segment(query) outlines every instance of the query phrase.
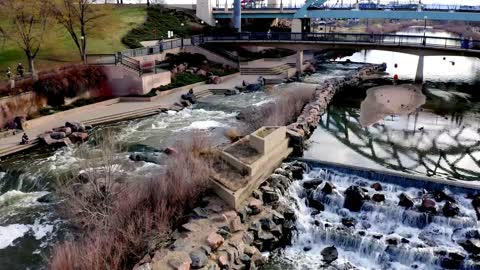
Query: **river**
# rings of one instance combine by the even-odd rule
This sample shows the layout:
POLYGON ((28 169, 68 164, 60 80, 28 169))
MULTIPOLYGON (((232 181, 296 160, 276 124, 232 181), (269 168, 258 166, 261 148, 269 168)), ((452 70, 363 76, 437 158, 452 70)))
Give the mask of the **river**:
MULTIPOLYGON (((77 147, 56 150, 42 147, 35 150, 12 156, 1 162, 2 170, 0 177, 0 269, 16 270, 31 269, 45 269, 45 260, 53 243, 65 237, 70 237, 71 229, 58 213, 55 204, 37 201, 43 196, 53 191, 56 181, 61 180, 63 175, 85 165, 84 156, 79 154, 77 147)), ((170 111, 155 116, 96 127, 93 131, 92 138, 112 133, 115 141, 120 145, 116 155, 126 162, 125 171, 131 178, 152 176, 161 169, 161 165, 141 161, 136 163, 128 159, 130 154, 149 152, 164 148, 197 132, 203 133, 217 144, 223 144, 228 142, 224 135, 225 130, 238 124, 236 116, 239 109, 252 105, 259 105, 270 100, 272 95, 264 91, 227 97, 223 96, 211 96, 203 99, 196 105, 178 112, 170 111)), ((97 146, 92 142, 87 145, 90 153, 95 153, 97 146)))
MULTIPOLYGON (((475 92, 480 83, 479 72, 479 60, 465 57, 425 57, 425 93, 427 100, 423 109, 409 115, 391 117, 380 121, 377 126, 359 128, 358 119, 360 104, 366 95, 366 90, 372 86, 390 84, 394 74, 398 74, 400 80, 412 80, 416 69, 416 56, 379 51, 362 51, 341 60, 378 63, 387 62, 388 74, 383 79, 368 81, 355 91, 337 97, 322 120, 321 127, 314 132, 305 156, 312 158, 385 169, 404 170, 411 173, 426 174, 451 179, 474 180, 479 176, 477 144, 479 124, 478 118, 480 94, 475 92), (424 142, 426 162, 416 166, 407 163, 415 154, 409 153, 418 148, 413 142, 420 141, 424 142), (389 148, 393 143, 403 166, 398 166, 398 161, 389 156, 389 148), (435 170, 435 165, 440 158, 440 148, 448 155, 435 170), (372 150, 359 143, 370 142, 374 145, 376 157, 371 157, 372 150), (442 138, 434 148, 428 144, 433 138, 442 138), (453 169, 449 161, 455 157, 453 169), (463 130, 461 135, 455 135, 458 130, 463 130)), ((75 148, 53 149, 40 148, 35 150, 13 156, 1 162, 2 170, 0 174, 0 268, 13 270, 28 269, 45 269, 45 261, 52 243, 64 237, 70 237, 68 223, 60 218, 54 204, 37 200, 52 191, 55 181, 65 173, 81 165, 82 159, 75 148)), ((192 108, 177 112, 169 112, 146 118, 123 122, 95 128, 93 137, 102 135, 107 130, 112 130, 116 140, 124 147, 117 154, 127 161, 130 154, 160 149, 182 139, 193 131, 205 133, 219 144, 228 142, 223 135, 226 129, 238 123, 235 117, 238 110, 250 105, 259 105, 271 99, 269 93, 252 93, 228 97, 210 96, 192 108)), ((300 207, 297 214, 305 218, 298 221, 307 234, 299 234, 293 246, 286 249, 283 256, 277 257, 274 264, 268 266, 276 269, 287 264, 290 269, 319 269, 311 262, 318 258, 318 250, 326 244, 321 238, 316 238, 310 253, 303 252, 305 237, 316 237, 306 224, 312 220, 307 208, 301 206, 298 186, 292 188, 292 196, 300 207), (297 265, 288 264, 289 259, 300 260, 297 265)), ((359 65, 352 64, 348 65, 332 63, 320 65, 317 72, 305 80, 310 83, 319 83, 327 78, 352 74, 359 65)), ((147 177, 156 171, 160 165, 150 163, 129 161, 131 165, 128 169, 129 175, 147 177)), ((364 265, 354 250, 339 255, 345 261, 350 261, 360 267, 364 265)), ((324 172, 317 170, 306 176, 306 180, 324 172)), ((465 205, 461 206, 467 218, 472 211, 465 205)), ((348 176, 342 175, 335 179, 347 179, 343 182, 348 184, 348 176)), ((447 35, 444 31, 426 34, 447 35)), ((96 146, 90 143, 91 152, 95 152, 96 146)), ((419 33, 418 29, 411 29, 408 33, 419 33)), ((318 218, 325 219, 328 211, 318 218)), ((340 190, 346 186, 338 184, 340 190)), ((446 240, 441 244, 449 244, 446 240)), ((333 220, 338 217, 330 216, 333 220)))
MULTIPOLYGON (((475 58, 431 56, 425 57, 424 82, 422 91, 416 93, 417 99, 386 91, 385 87, 393 84, 393 76, 397 73, 400 84, 412 84, 415 75, 418 56, 375 50, 368 51, 362 50, 342 59, 354 62, 387 63, 387 73, 383 78, 366 81, 360 86, 336 95, 310 139, 304 157, 317 160, 371 168, 383 171, 400 171, 414 175, 435 177, 455 181, 470 181, 476 184, 480 178, 480 95, 478 91, 480 84, 480 60, 475 58), (375 121, 365 126, 361 118, 367 113, 379 113, 384 107, 378 100, 382 99, 387 103, 395 103, 397 98, 403 98, 402 107, 414 104, 409 113, 398 115, 382 115, 375 121), (366 102, 373 95, 377 96, 377 103, 366 102), (371 87, 382 86, 383 91, 371 87)), ((459 217, 447 218, 438 213, 432 220, 417 210, 408 211, 398 206, 400 193, 410 194, 417 206, 430 191, 419 188, 383 183, 383 191, 377 191, 370 188, 376 179, 363 178, 333 169, 318 167, 304 175, 304 179, 293 184, 285 200, 294 207, 297 216, 295 236, 291 245, 269 255, 272 260, 264 269, 354 269, 371 270, 386 269, 390 270, 417 269, 479 269, 479 264, 470 258, 458 243, 459 235, 469 230, 478 231, 478 222, 470 202, 463 193, 452 193, 447 187, 444 192, 451 195, 459 206, 459 217), (361 186, 370 197, 377 193, 385 195, 385 201, 379 204, 371 201, 357 212, 347 210, 344 205, 346 189, 353 185, 361 186), (316 189, 307 190, 302 183, 317 179, 331 182, 336 188, 330 196, 321 191, 323 183, 316 189), (321 251, 326 247, 334 245, 338 251, 338 259, 330 265, 322 261, 321 251), (323 203, 326 210, 319 212, 308 206, 308 201, 313 198, 323 203), (466 256, 459 262, 452 262, 450 256, 466 256), (355 221, 353 226, 344 225, 344 219, 355 221)), ((318 65, 318 71, 306 80, 311 83, 318 83, 328 78, 352 75, 355 64, 326 63, 318 65)), ((399 33, 423 36, 423 29, 411 28, 399 33)), ((427 35, 456 37, 449 33, 428 29, 427 35)), ((443 205, 437 201, 437 208, 443 205)))

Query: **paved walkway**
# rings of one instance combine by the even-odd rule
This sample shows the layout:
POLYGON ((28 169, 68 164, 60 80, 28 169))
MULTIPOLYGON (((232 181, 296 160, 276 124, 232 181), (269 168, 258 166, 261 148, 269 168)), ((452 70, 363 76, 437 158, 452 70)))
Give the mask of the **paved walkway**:
MULTIPOLYGON (((66 121, 73 121, 84 122, 95 119, 138 110, 159 107, 163 107, 168 108, 176 102, 180 100, 180 96, 188 91, 188 89, 181 91, 179 90, 150 102, 122 102, 111 104, 98 104, 95 106, 91 106, 80 111, 75 109, 48 116, 42 117, 28 121, 30 127, 26 132, 30 139, 34 139, 46 131, 56 127, 63 126, 66 121)), ((237 75, 227 79, 221 83, 216 85, 201 85, 193 88, 194 92, 198 92, 210 89, 231 89, 242 84, 243 81, 250 82, 256 82, 259 76, 251 75, 237 75)), ((22 133, 16 135, 0 139, 0 155, 10 148, 18 146, 21 139, 22 133)), ((272 76, 266 76, 267 78, 272 76)))

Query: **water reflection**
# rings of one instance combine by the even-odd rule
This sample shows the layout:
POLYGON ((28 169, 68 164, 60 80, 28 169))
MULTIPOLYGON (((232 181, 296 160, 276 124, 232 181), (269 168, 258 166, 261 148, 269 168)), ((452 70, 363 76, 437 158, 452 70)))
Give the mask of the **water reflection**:
POLYGON ((425 95, 422 94, 420 86, 412 85, 400 85, 398 86, 389 85, 383 86, 374 87, 368 90, 367 91, 367 97, 362 102, 360 108, 360 116, 359 120, 362 126, 365 127, 377 122, 389 115, 401 115, 408 114, 413 112, 422 105, 425 104, 426 99, 425 95))
MULTIPOLYGON (((479 81, 480 61, 476 58, 472 57, 454 56, 427 56, 424 60, 424 78, 426 81, 443 82, 448 82, 453 81, 460 82, 473 83, 479 81)), ((418 56, 408 54, 377 50, 362 50, 350 56, 340 59, 342 62, 348 59, 354 62, 387 63, 387 72, 392 76, 396 73, 400 79, 410 80, 414 79, 418 60, 418 56), (394 67, 397 63, 397 68, 394 67)), ((427 29, 426 36, 446 37, 457 38, 460 36, 444 31, 438 31, 431 29, 427 29)), ((400 32, 395 33, 402 35, 418 35, 420 41, 423 37, 423 28, 412 27, 400 32)), ((435 44, 441 41, 432 38, 425 41, 430 44, 435 44)), ((447 43, 446 45, 456 45, 447 43)), ((436 44, 444 46, 446 44, 436 44)))
POLYGON ((321 159, 367 167, 382 168, 418 173, 429 176, 467 180, 478 180, 480 176, 480 142, 479 125, 474 115, 464 115, 462 123, 458 124, 450 117, 443 117, 427 111, 419 111, 414 114, 388 117, 381 121, 369 127, 362 128, 358 109, 331 106, 321 120, 321 128, 314 133, 311 139, 313 143, 304 155, 307 157, 321 159), (321 153, 329 153, 328 159, 321 153), (348 150, 341 145, 348 145, 348 150))

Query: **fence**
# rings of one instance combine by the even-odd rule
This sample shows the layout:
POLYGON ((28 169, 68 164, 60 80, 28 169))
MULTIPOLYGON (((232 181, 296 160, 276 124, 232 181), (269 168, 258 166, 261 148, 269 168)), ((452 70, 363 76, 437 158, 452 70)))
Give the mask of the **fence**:
POLYGON ((480 41, 471 39, 438 37, 431 36, 409 35, 381 34, 368 34, 346 33, 285 33, 281 32, 275 33, 234 33, 226 35, 196 36, 191 38, 194 44, 200 44, 212 41, 260 41, 264 42, 287 41, 297 42, 306 41, 315 41, 329 43, 366 43, 382 45, 415 45, 434 48, 467 49, 475 48, 480 46, 480 41))
POLYGON ((159 41, 158 45, 126 50, 113 54, 88 54, 86 62, 91 65, 117 65, 118 63, 134 71, 139 73, 139 76, 146 73, 158 73, 163 68, 156 63, 146 63, 142 64, 137 60, 132 57, 144 56, 148 55, 159 54, 167 50, 184 47, 192 44, 191 39, 178 38, 164 41, 159 41))
POLYGON ((126 50, 121 52, 121 54, 130 57, 135 57, 149 55, 162 53, 164 50, 168 50, 176 48, 180 48, 184 46, 189 45, 191 44, 190 39, 187 39, 179 38, 177 39, 173 39, 159 42, 158 45, 145 47, 141 48, 133 49, 126 50))

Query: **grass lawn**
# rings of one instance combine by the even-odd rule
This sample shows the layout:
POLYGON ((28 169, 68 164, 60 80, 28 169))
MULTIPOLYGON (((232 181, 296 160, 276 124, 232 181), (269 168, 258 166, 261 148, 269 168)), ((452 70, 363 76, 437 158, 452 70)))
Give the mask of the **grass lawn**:
MULTIPOLYGON (((91 34, 87 36, 87 53, 110 53, 125 49, 126 47, 121 40, 130 30, 136 27, 144 22, 146 17, 146 8, 137 6, 111 6, 106 12, 108 15, 102 19, 102 22, 91 30, 91 34)), ((77 62, 81 60, 77 49, 69 35, 63 27, 57 25, 52 27, 45 40, 45 44, 41 49, 36 59, 35 64, 37 70, 47 69, 63 65, 70 62, 77 62)), ((22 50, 12 42, 8 41, 3 44, 0 43, 0 78, 4 78, 4 71, 9 66, 14 70, 20 61, 27 67, 27 60, 22 50)))

